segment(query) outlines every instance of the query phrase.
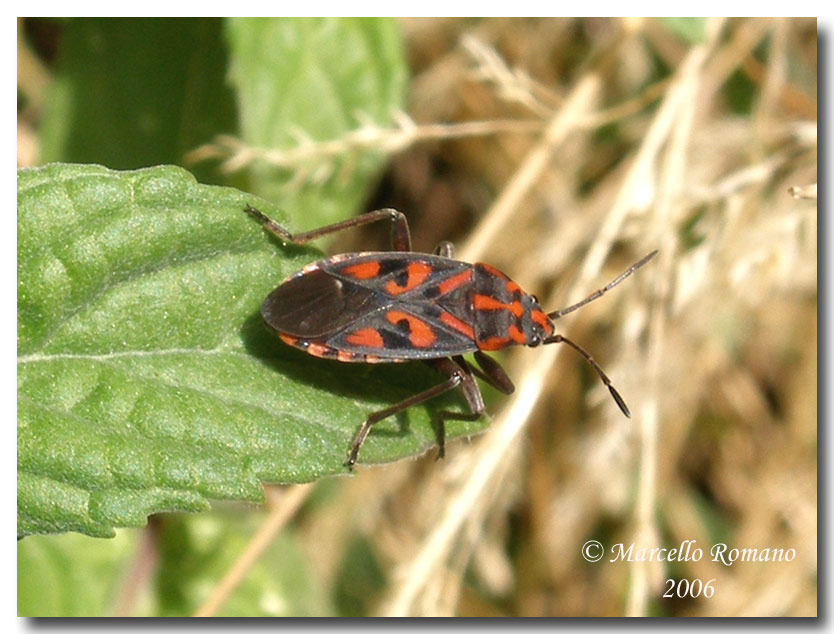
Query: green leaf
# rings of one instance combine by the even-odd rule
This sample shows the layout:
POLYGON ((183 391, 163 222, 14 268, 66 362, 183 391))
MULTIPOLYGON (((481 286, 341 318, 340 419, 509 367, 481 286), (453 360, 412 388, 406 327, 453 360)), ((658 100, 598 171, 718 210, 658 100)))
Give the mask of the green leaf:
MULTIPOLYGON (((289 274, 321 256, 314 248, 284 247, 241 211, 250 202, 281 223, 286 217, 267 204, 237 190, 197 184, 189 173, 169 166, 122 173, 96 166, 51 165, 18 173, 18 534, 74 530, 96 536, 112 536, 114 527, 143 525, 147 514, 165 510, 206 510, 209 498, 262 500, 261 481, 293 483, 346 472, 343 464, 353 434, 369 412, 383 408, 439 382, 439 376, 421 364, 351 365, 314 358, 282 344, 261 322, 259 307, 268 292, 289 274)), ((430 416, 439 409, 462 405, 460 395, 451 394, 376 424, 360 455, 361 462, 384 462, 425 451, 437 440, 430 416)), ((485 422, 450 422, 449 438, 479 431, 485 422)))
POLYGON ((76 534, 56 536, 36 536, 17 542, 17 616, 44 617, 86 617, 107 616, 116 600, 115 591, 124 575, 126 565, 136 545, 138 532, 126 530, 120 532, 116 538, 107 542, 76 534))
POLYGON ((79 18, 66 21, 60 42, 56 73, 45 105, 39 138, 42 161, 97 163, 122 169, 169 163, 181 163, 184 154, 222 132, 235 132, 237 123, 233 93, 226 83, 227 55, 222 35, 222 21, 218 19, 122 18, 79 18))
MULTIPOLYGON (((395 112, 403 107, 407 76, 402 39, 396 21, 380 18, 242 18, 229 20, 227 31, 231 59, 230 80, 237 90, 243 141, 258 148, 282 149, 298 147, 301 136, 317 141, 335 140, 360 127, 364 119, 380 126, 389 125, 395 112)), ((258 164, 252 170, 252 187, 256 193, 288 208, 301 229, 309 229, 347 217, 367 195, 370 178, 381 168, 383 156, 379 150, 366 149, 360 152, 345 152, 329 162, 318 157, 289 171, 258 164), (289 187, 290 182, 305 181, 306 185, 289 187)))

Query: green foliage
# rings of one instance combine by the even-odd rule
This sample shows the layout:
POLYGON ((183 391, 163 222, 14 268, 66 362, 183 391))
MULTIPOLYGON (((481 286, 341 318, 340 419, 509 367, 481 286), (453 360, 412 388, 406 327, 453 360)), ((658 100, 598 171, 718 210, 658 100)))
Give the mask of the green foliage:
POLYGON ((351 617, 359 617, 367 615, 370 611, 374 601, 385 587, 386 577, 374 552, 371 544, 363 536, 356 536, 349 544, 335 580, 335 597, 340 615, 351 617))
MULTIPOLYGON (((181 163, 183 155, 220 132, 233 133, 236 128, 234 96, 224 80, 228 63, 222 36, 222 21, 215 19, 96 18, 65 21, 56 73, 45 104, 40 136, 41 160, 102 164, 112 168, 127 169, 169 163, 181 163)), ((204 181, 212 177, 211 171, 205 169, 197 174, 204 181)))
MULTIPOLYGON (((163 510, 205 510, 208 498, 261 499, 260 481, 301 482, 339 471, 351 436, 368 412, 410 392, 409 383, 430 381, 425 371, 394 369, 390 382, 383 370, 312 363, 305 355, 288 350, 264 329, 257 312, 261 300, 283 277, 321 254, 313 249, 282 248, 240 210, 255 199, 235 190, 198 186, 190 175, 168 167, 122 174, 93 166, 52 165, 18 175, 18 533, 75 531, 111 536, 114 526, 142 525, 148 513, 163 510)), ((56 72, 44 109, 39 139, 42 160, 92 162, 127 168, 181 161, 186 152, 222 133, 240 133, 247 142, 282 147, 296 143, 298 130, 316 139, 330 139, 357 125, 356 112, 383 123, 403 104, 405 67, 397 25, 391 20, 251 19, 77 19, 64 22, 56 72), (240 124, 236 123, 235 98, 240 106, 240 124)), ((331 184, 313 183, 287 190, 285 175, 255 169, 257 185, 291 210, 294 225, 323 223, 355 213, 381 159, 367 153, 355 157, 331 184)), ((429 446, 433 434, 426 413, 402 416, 387 437, 389 445, 412 437, 410 454, 429 446)), ((376 453, 371 442, 363 456, 370 460, 394 460, 398 451, 376 453)), ((200 178, 217 181, 219 177, 203 166, 200 178)))
MULTIPOLYGON (((135 530, 121 529, 113 540, 102 540, 76 534, 34 536, 18 542, 17 612, 19 616, 41 616, 88 617, 113 615, 124 598, 119 594, 135 592, 132 566, 143 564, 133 557, 141 535, 135 530)), ((157 562, 153 591, 146 588, 132 600, 132 615, 189 616, 197 610, 240 554, 259 523, 261 515, 236 508, 232 511, 198 516, 169 515, 157 521, 154 532, 159 548, 157 553, 142 553, 157 562)), ((333 613, 323 589, 316 581, 309 559, 292 531, 286 529, 275 539, 224 604, 218 616, 324 616, 333 613)))
MULTIPOLYGON (((45 102, 39 141, 42 161, 99 163, 112 168, 129 169, 162 164, 180 164, 194 171, 201 182, 222 183, 212 164, 184 165, 185 154, 221 134, 234 134, 253 147, 276 149, 297 147, 303 137, 321 141, 336 139, 368 120, 382 126, 390 124, 394 111, 403 107, 407 76, 403 45, 395 20, 375 18, 275 18, 215 19, 101 18, 68 20, 64 25, 55 77, 45 102)), ((378 150, 370 148, 345 154, 325 163, 319 158, 285 171, 262 165, 251 166, 249 178, 238 176, 233 182, 286 208, 300 228, 310 228, 355 214, 384 159, 378 150)))
POLYGON ((757 93, 757 85, 745 74, 736 69, 728 78, 722 87, 722 91, 727 105, 732 112, 738 115, 750 115, 752 111, 757 93))
MULTIPOLYGON (((143 525, 148 513, 166 510, 205 510, 211 497, 261 501, 261 481, 292 483, 345 472, 343 464, 352 435, 367 414, 437 382, 437 376, 422 365, 366 366, 319 360, 283 345, 263 327, 258 312, 262 300, 282 278, 321 255, 312 248, 283 247, 241 211, 250 201, 281 222, 285 217, 265 203, 232 189, 197 184, 188 173, 172 166, 120 173, 93 166, 54 165, 18 172, 18 466, 19 474, 18 533, 75 531, 101 536, 112 535, 113 527, 143 525)), ((454 395, 377 424, 359 458, 369 462, 388 461, 423 451, 436 441, 429 411, 458 402, 454 395)), ((484 424, 454 423, 449 436, 473 433, 484 424)))
MULTIPOLYGON (((395 110, 402 107, 406 82, 406 70, 402 41, 394 20, 359 18, 300 18, 285 20, 242 18, 228 20, 227 37, 232 57, 230 80, 236 90, 241 120, 241 136, 248 145, 261 148, 293 148, 299 146, 300 137, 319 141, 338 138, 360 126, 363 121, 372 121, 381 126, 389 124, 395 110)), ((346 152, 326 164, 319 157, 289 170, 257 164, 252 171, 252 191, 290 210, 301 229, 308 229, 349 216, 366 194, 373 177, 380 168, 382 157, 378 150, 366 149, 362 152, 346 152), (287 189, 286 184, 302 175, 307 174, 316 182, 307 187, 287 189)))
MULTIPOLYGON (((257 526, 256 516, 241 514, 238 508, 236 513, 218 513, 198 517, 168 516, 162 526, 163 538, 156 587, 157 615, 162 616, 187 616, 192 614, 209 598, 209 594, 240 555, 257 526)), ((329 616, 333 611, 322 588, 316 582, 311 564, 292 529, 281 531, 226 601, 217 616, 228 617, 281 616, 329 616)))
MULTIPOLYGON (((407 68, 397 23, 387 19, 91 19, 48 23, 60 32, 52 82, 40 108, 39 146, 41 162, 64 162, 18 173, 18 535, 28 537, 18 542, 18 613, 27 616, 100 616, 112 613, 138 541, 136 531, 123 530, 106 542, 81 535, 35 535, 75 531, 94 536, 114 536, 116 527, 144 525, 152 512, 208 510, 210 499, 262 500, 261 482, 301 482, 346 472, 343 464, 352 435, 367 414, 437 382, 437 375, 417 364, 370 367, 317 360, 281 344, 262 324, 258 309, 266 294, 286 275, 322 255, 317 249, 281 245, 241 211, 251 202, 293 229, 312 227, 356 214, 383 161, 377 148, 359 148, 282 171, 257 164, 229 178, 212 164, 184 165, 185 154, 221 134, 232 134, 252 146, 294 148, 302 137, 329 142, 369 121, 384 127, 404 104, 407 68), (199 185, 191 174, 169 166, 130 172, 67 163, 97 163, 121 170, 176 163, 189 167, 200 182, 230 185, 267 196, 286 212, 239 190, 199 185)), ((132 614, 187 615, 194 612, 251 536, 255 515, 241 519, 222 512, 204 516, 163 515, 154 534, 160 566, 155 582, 131 608, 132 614)), ((325 615, 333 612, 293 534, 283 534, 222 608, 222 615, 325 615)), ((379 423, 363 449, 361 461, 386 462, 422 451, 436 443, 431 418, 436 409, 461 407, 458 395, 379 423)), ((449 437, 474 433, 485 424, 450 423, 449 437)))
POLYGON ((126 564, 137 542, 137 532, 128 530, 119 532, 115 539, 104 541, 77 534, 53 536, 35 536, 17 542, 17 616, 92 617, 106 615, 111 609, 116 599, 115 592, 125 572, 126 564))
POLYGON ((705 42, 707 18, 701 17, 665 17, 659 19, 666 29, 677 36, 681 39, 690 44, 696 44, 705 42))

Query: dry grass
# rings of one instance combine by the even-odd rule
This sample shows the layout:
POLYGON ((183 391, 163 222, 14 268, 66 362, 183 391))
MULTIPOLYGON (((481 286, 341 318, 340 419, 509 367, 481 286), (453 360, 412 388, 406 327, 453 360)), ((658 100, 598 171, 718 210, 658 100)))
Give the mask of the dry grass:
POLYGON ((372 613, 392 615, 816 615, 816 201, 791 197, 788 189, 816 184, 816 26, 813 20, 710 21, 705 43, 687 47, 654 20, 482 20, 403 20, 415 73, 409 109, 412 140, 392 148, 394 203, 413 216, 417 243, 424 249, 443 236, 457 237, 462 258, 491 260, 555 309, 584 296, 651 249, 660 248, 660 257, 612 294, 561 321, 561 330, 595 353, 631 406, 634 418, 625 421, 580 358, 557 349, 521 350, 506 356, 518 392, 493 406, 495 421, 486 436, 451 446, 444 464, 427 458, 369 469, 341 486, 338 502, 302 520, 321 574, 328 579, 343 556, 334 534, 364 533, 387 574, 387 586, 370 600, 372 613), (690 538, 705 551, 702 560, 676 563, 584 563, 580 548, 590 538, 613 544, 671 548, 690 538), (730 567, 712 561, 708 549, 719 541, 738 548, 795 548, 792 562, 738 562, 730 567), (715 594, 710 600, 661 599, 667 578, 714 580, 715 594), (731 114, 724 84, 734 72, 745 76, 755 97, 751 114, 731 114), (460 126, 475 120, 485 127, 514 119, 539 132, 505 130, 460 138, 460 126), (421 130, 437 132, 439 122, 448 127, 446 140, 426 146, 421 130), (659 62, 669 67, 671 77, 655 76, 659 62))

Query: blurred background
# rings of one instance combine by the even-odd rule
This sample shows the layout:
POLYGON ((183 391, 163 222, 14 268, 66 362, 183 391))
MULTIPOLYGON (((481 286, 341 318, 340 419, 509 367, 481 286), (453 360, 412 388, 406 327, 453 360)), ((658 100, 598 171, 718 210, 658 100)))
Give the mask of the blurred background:
MULTIPOLYGON (((407 213, 416 250, 430 251, 443 238, 456 242, 460 259, 488 261, 508 273, 552 311, 578 301, 655 248, 660 256, 610 294, 558 322, 559 330, 591 352, 631 407, 632 419, 624 419, 588 364, 564 345, 499 354, 518 387, 512 398, 487 394, 493 425, 481 436, 451 443, 441 463, 433 453, 304 486, 269 486, 264 507, 219 501, 207 515, 154 515, 146 529, 122 529, 112 541, 73 535, 28 537, 18 545, 18 611, 20 615, 170 615, 745 616, 812 616, 817 614, 817 28, 816 19, 640 19, 91 20, 18 19, 18 166, 90 161, 125 170, 164 163, 180 164, 206 183, 232 185, 274 200, 304 229, 386 205, 407 213), (333 40, 345 49, 291 79, 280 75, 280 45, 322 53, 333 40), (316 95, 331 71, 352 79, 337 108, 316 95), (687 544, 702 557, 650 554, 687 544), (632 547, 632 561, 611 561, 619 547, 632 547), (377 66, 372 83, 362 72, 369 59, 377 66), (710 551, 724 544, 725 562, 710 551)), ((346 236, 330 250, 348 250, 384 239, 374 231, 346 236)))

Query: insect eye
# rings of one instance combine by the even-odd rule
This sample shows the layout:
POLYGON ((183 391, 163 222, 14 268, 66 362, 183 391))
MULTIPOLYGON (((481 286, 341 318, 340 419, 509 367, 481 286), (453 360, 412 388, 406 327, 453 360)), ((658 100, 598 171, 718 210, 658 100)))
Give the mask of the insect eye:
POLYGON ((533 302, 536 302, 534 303, 538 304, 540 303, 539 299, 537 295, 533 294, 534 295, 531 295, 533 302))

